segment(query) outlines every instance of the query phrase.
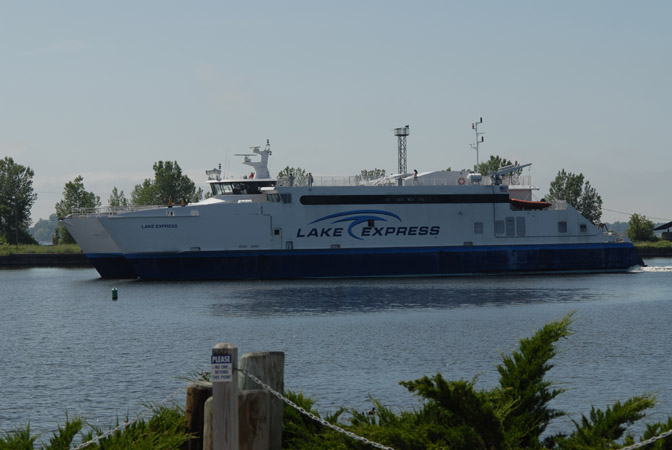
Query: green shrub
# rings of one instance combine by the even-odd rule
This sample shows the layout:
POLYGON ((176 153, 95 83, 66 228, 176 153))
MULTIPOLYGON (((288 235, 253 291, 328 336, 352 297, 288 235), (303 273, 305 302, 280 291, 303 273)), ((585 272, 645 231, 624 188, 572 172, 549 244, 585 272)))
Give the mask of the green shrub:
MULTIPOLYGON (((588 416, 574 422, 574 431, 541 437, 554 418, 563 416, 564 412, 552 408, 549 403, 565 390, 555 388, 546 378, 559 341, 571 335, 572 313, 557 321, 550 322, 529 338, 521 339, 518 350, 509 355, 502 355, 502 364, 497 366, 500 377, 498 386, 490 390, 477 390, 474 381, 446 381, 441 374, 400 383, 423 400, 422 407, 416 411, 395 413, 372 399, 375 413, 371 414, 350 410, 350 422, 337 424, 357 435, 398 450, 459 449, 517 450, 522 449, 595 449, 620 448, 618 440, 624 439, 625 443, 635 443, 631 435, 624 436, 627 427, 642 418, 645 411, 655 405, 655 397, 648 395, 636 396, 608 407, 603 411, 592 407, 588 416)), ((366 449, 370 447, 303 417, 295 410, 285 407, 283 449, 366 449)), ((672 418, 665 424, 649 425, 646 433, 640 441, 672 428, 672 418)), ((647 448, 672 449, 672 437, 647 448)), ((301 395, 300 403, 311 410, 315 402, 301 395)), ((334 418, 334 424, 339 420, 340 411, 334 418)))
MULTIPOLYGON (((153 416, 148 420, 140 420, 107 436, 101 438, 98 442, 87 446, 85 450, 171 450, 178 449, 191 437, 185 431, 185 419, 183 411, 179 407, 165 408, 153 408, 153 416)), ((81 433, 85 423, 81 418, 70 419, 66 417, 66 423, 62 428, 60 425, 49 441, 37 448, 44 450, 68 450, 74 447, 73 441, 79 432, 82 442, 88 442, 97 437, 101 437, 105 432, 97 427, 92 427, 85 433, 81 433)), ((0 439, 0 450, 35 450, 35 443, 39 436, 31 435, 29 424, 25 429, 5 433, 0 439)))

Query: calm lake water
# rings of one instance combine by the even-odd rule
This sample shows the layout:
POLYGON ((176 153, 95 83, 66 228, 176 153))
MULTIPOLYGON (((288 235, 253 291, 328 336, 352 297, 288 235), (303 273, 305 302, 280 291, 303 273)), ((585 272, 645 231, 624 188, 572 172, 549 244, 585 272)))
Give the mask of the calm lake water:
MULTIPOLYGON (((419 401, 397 383, 441 372, 446 379, 471 379, 478 374, 477 387, 490 388, 498 382, 496 364, 501 362, 500 352, 509 353, 523 339, 548 322, 576 310, 575 333, 562 343, 549 378, 566 391, 553 404, 577 419, 593 405, 602 408, 636 394, 656 393, 659 403, 644 422, 665 420, 672 411, 672 360, 668 355, 672 344, 672 259, 646 259, 651 267, 625 274, 566 275, 542 276, 264 282, 200 282, 168 283, 100 280, 93 269, 44 269, 0 270, 0 430, 12 430, 29 424, 46 439, 68 415, 80 415, 93 424, 108 428, 117 418, 134 417, 146 403, 157 403, 187 384, 181 378, 209 368, 210 349, 218 342, 236 343, 240 354, 255 351, 284 351, 286 356, 285 387, 313 397, 321 413, 332 412, 341 406, 363 410, 370 409, 369 395, 398 410, 415 408, 419 401), (111 301, 111 288, 118 288, 119 301, 111 301)), ((557 430, 572 431, 566 418, 552 426, 557 430)))

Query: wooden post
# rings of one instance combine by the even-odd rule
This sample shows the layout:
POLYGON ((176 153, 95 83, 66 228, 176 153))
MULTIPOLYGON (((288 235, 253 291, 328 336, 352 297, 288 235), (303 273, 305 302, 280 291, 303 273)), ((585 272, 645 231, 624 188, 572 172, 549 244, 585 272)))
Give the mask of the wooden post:
POLYGON ((250 390, 239 393, 239 416, 240 450, 269 450, 269 419, 270 401, 271 397, 269 391, 258 389, 260 390, 250 390))
MULTIPOLYGON (((258 378, 277 392, 284 394, 284 352, 254 352, 252 353, 247 353, 240 359, 240 369, 250 373, 258 378)), ((268 447, 271 450, 280 450, 282 442, 283 401, 272 395, 270 397, 268 417, 269 422, 268 427, 269 444, 268 447)), ((259 385, 243 374, 238 378, 239 387, 241 391, 261 389, 259 385)))
POLYGON ((203 440, 203 445, 202 450, 213 450, 213 421, 212 406, 213 398, 211 395, 206 401, 204 405, 204 417, 203 440))
MULTIPOLYGON (((268 444, 269 440, 268 431, 268 415, 270 395, 267 391, 259 390, 247 391, 239 394, 238 411, 239 409, 239 450, 268 450, 268 444)), ((204 420, 202 446, 202 450, 213 450, 213 418, 212 407, 213 397, 210 397, 205 401, 203 409, 204 420)))
POLYGON ((186 426, 186 432, 196 436, 189 440, 183 448, 186 450, 203 450, 204 416, 204 405, 207 399, 212 396, 212 384, 205 382, 191 382, 188 387, 185 412, 186 426))
POLYGON ((213 450, 239 450, 238 411, 238 349, 235 345, 228 343, 218 343, 213 347, 211 359, 213 391, 213 450))

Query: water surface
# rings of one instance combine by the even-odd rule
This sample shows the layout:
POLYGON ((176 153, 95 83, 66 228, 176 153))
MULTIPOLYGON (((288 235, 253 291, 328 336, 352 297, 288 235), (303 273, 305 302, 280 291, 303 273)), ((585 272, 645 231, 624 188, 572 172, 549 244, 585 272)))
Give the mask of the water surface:
MULTIPOLYGON (((672 411, 672 365, 668 353, 672 337, 672 259, 647 259, 650 268, 624 274, 560 275, 543 276, 257 282, 156 282, 100 280, 93 269, 46 269, 0 270, 0 430, 11 430, 30 422, 32 430, 49 434, 69 415, 82 415, 90 422, 107 427, 114 424, 116 417, 134 416, 146 402, 159 402, 186 384, 181 378, 208 368, 211 349, 218 341, 237 344, 240 354, 255 351, 282 351, 286 353, 285 387, 316 398, 319 412, 332 412, 340 407, 370 409, 370 395, 396 410, 416 408, 418 400, 397 383, 441 372, 446 379, 478 378, 477 387, 488 388, 498 384, 496 364, 523 339, 548 322, 576 310, 575 334, 562 342, 549 378, 567 390, 553 404, 578 418, 593 405, 601 408, 639 393, 657 393, 659 403, 647 420, 664 420, 672 411), (119 301, 111 301, 111 288, 118 288, 119 301)), ((559 422, 555 427, 570 431, 568 423, 559 422)))

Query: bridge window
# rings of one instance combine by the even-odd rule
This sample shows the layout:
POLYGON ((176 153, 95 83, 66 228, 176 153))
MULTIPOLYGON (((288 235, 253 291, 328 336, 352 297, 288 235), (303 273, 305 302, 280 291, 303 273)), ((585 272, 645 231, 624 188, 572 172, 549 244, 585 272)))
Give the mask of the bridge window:
POLYGON ((270 203, 278 203, 281 201, 280 198, 279 194, 275 193, 270 193, 268 194, 267 195, 267 201, 270 203))

